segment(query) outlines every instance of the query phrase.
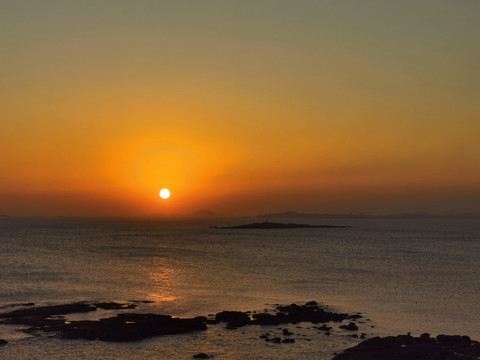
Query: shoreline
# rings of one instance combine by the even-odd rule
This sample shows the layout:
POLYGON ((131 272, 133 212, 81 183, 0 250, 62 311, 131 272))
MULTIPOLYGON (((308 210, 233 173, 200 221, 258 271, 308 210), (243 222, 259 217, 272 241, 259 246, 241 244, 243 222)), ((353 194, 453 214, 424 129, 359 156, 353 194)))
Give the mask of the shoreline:
MULTIPOLYGON (((382 337, 369 337, 364 330, 372 324, 359 313, 337 313, 328 311, 326 306, 321 306, 313 300, 300 306, 296 304, 284 305, 276 304, 274 308, 261 311, 223 311, 213 314, 191 318, 179 318, 168 315, 135 313, 137 306, 151 301, 137 300, 123 303, 111 302, 84 302, 36 307, 34 303, 14 304, 10 305, 14 310, 0 313, 0 323, 4 325, 28 326, 17 330, 29 334, 52 337, 64 340, 78 339, 87 341, 98 340, 102 342, 129 342, 134 343, 141 340, 164 335, 177 335, 207 331, 213 326, 236 332, 236 338, 246 333, 242 329, 246 326, 260 326, 263 331, 257 340, 280 346, 289 346, 299 341, 311 341, 296 330, 305 327, 324 337, 340 331, 346 336, 363 341, 338 353, 333 354, 332 360, 392 359, 397 358, 401 360, 416 359, 429 359, 428 354, 434 351, 448 360, 460 359, 454 354, 464 354, 462 359, 474 359, 480 356, 480 344, 464 335, 440 335, 433 337, 426 333, 414 338, 411 334, 382 337), (69 320, 69 315, 81 313, 94 312, 98 309, 111 311, 113 316, 96 320, 69 320)), ((199 349, 198 353, 192 354, 192 358, 211 358, 215 356, 199 349)), ((0 338, 0 348, 13 345, 0 338)), ((1 309, 8 309, 9 305, 5 305, 1 309)))

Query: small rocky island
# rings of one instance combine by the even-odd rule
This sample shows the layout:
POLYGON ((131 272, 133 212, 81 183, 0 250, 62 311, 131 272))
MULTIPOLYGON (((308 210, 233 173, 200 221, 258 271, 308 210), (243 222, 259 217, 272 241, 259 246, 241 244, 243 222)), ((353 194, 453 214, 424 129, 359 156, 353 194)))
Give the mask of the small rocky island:
POLYGON ((284 229, 307 228, 346 228, 351 226, 324 225, 297 224, 295 223, 275 223, 266 221, 261 223, 252 223, 243 225, 222 227, 216 226, 211 226, 211 228, 220 229, 284 229))

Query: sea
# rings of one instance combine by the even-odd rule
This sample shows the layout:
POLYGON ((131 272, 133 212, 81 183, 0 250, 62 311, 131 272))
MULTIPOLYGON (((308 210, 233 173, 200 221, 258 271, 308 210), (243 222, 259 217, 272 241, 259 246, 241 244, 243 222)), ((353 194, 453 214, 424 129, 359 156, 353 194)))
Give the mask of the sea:
MULTIPOLYGON (((273 229, 222 229, 209 227, 249 223, 252 219, 170 220, 146 219, 20 218, 2 217, 0 221, 0 312, 10 311, 27 303, 50 305, 77 302, 150 300, 133 311, 187 317, 214 314, 223 310, 260 311, 273 308, 277 304, 302 304, 313 300, 332 311, 362 314, 357 334, 364 333, 366 338, 410 333, 417 336, 423 333, 468 335, 475 340, 480 340, 480 219, 426 218, 348 218, 308 219, 310 224, 349 225, 344 228, 273 229)), ((0 360, 64 359, 192 359, 193 355, 203 352, 217 359, 330 359, 336 354, 363 341, 333 323, 330 337, 307 323, 285 325, 281 327, 252 325, 236 329, 228 329, 222 323, 208 326, 208 330, 187 334, 155 337, 138 342, 114 343, 95 340, 67 340, 43 333, 23 333, 21 327, 0 324, 0 338, 9 342, 0 348, 0 360), (284 327, 293 333, 294 343, 274 344, 259 337, 264 333, 281 334, 284 327)), ((68 315, 67 319, 96 319, 115 315, 113 310, 99 310, 93 313, 68 315)))

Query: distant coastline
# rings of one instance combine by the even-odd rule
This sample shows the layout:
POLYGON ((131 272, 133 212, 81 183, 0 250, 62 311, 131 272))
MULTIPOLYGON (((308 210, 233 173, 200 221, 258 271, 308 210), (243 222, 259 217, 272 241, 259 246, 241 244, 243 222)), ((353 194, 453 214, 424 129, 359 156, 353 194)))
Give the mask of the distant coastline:
POLYGON ((266 221, 261 223, 252 223, 243 225, 233 226, 227 226, 223 227, 217 226, 211 226, 211 228, 222 229, 284 229, 307 228, 345 228, 350 226, 325 225, 295 224, 297 223, 274 223, 266 221))
POLYGON ((203 209, 192 213, 183 213, 163 214, 159 213, 129 216, 108 215, 102 216, 76 215, 28 215, 0 214, 0 218, 8 218, 12 219, 19 218, 50 219, 55 219, 59 218, 64 219, 145 219, 174 221, 193 220, 232 219, 251 219, 249 220, 262 219, 266 220, 273 219, 304 219, 308 220, 319 219, 480 219, 480 214, 466 212, 439 214, 434 214, 426 212, 418 212, 391 214, 383 214, 379 215, 360 212, 356 213, 352 212, 348 213, 305 213, 293 211, 288 211, 280 213, 268 213, 256 215, 229 215, 219 214, 212 211, 203 209))
POLYGON ((480 214, 463 212, 459 213, 439 214, 434 214, 426 212, 418 212, 394 214, 374 215, 361 212, 357 213, 349 212, 351 213, 304 213, 291 211, 280 213, 268 213, 244 218, 263 218, 267 219, 274 218, 306 218, 304 219, 313 218, 389 218, 396 219, 394 218, 403 219, 418 218, 433 219, 437 218, 441 219, 446 218, 463 218, 467 219, 472 218, 479 218, 480 214))

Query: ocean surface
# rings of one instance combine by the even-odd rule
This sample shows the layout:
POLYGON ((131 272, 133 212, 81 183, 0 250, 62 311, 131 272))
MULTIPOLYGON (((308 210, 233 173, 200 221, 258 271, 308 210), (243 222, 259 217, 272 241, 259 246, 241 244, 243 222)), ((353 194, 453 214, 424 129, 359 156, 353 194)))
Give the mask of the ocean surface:
MULTIPOLYGON (((367 336, 407 334, 464 334, 480 341, 480 221, 476 219, 326 219, 295 221, 320 224, 352 225, 348 228, 321 229, 252 230, 214 229, 209 225, 238 225, 251 220, 172 221, 47 218, 5 218, 0 218, 0 312, 12 310, 12 305, 30 302, 41 305, 100 300, 110 301, 153 300, 151 304, 143 304, 136 310, 186 317, 211 314, 225 310, 262 310, 277 304, 303 303, 314 300, 338 312, 362 313, 366 321, 358 326, 367 336)), ((223 325, 210 325, 207 331, 183 335, 159 337, 132 343, 111 343, 81 340, 63 340, 45 335, 28 335, 10 326, 0 325, 0 337, 10 342, 0 349, 0 359, 191 359, 194 354, 203 352, 214 355, 214 359, 331 359, 334 353, 360 342, 335 325, 330 337, 304 323, 287 327, 296 334, 294 344, 271 344, 258 337, 265 332, 282 332, 275 327, 248 326, 237 330, 226 330, 223 325)), ((105 310, 82 316, 87 318, 114 316, 105 310)))

